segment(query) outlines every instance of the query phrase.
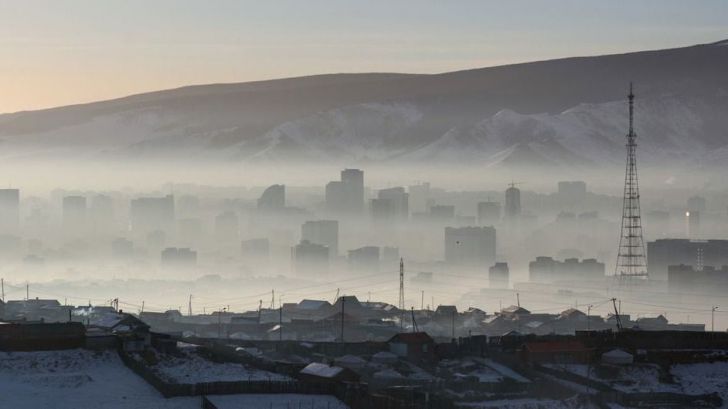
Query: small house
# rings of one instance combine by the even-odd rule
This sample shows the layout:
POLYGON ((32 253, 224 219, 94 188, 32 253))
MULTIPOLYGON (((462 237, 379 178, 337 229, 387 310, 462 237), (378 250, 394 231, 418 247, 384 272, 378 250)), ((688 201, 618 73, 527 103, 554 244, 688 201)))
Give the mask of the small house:
POLYGON ((432 361, 436 359, 435 350, 435 341, 425 332, 414 332, 412 333, 400 333, 395 335, 387 342, 390 352, 398 356, 415 362, 422 361, 432 361))

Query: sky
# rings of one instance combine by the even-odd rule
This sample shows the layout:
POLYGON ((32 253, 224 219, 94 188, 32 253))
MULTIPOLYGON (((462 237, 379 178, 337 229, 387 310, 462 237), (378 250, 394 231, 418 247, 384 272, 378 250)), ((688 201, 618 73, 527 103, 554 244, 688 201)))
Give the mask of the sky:
POLYGON ((349 0, 273 0, 269 1, 191 0, 0 0, 0 113, 21 111, 107 99, 138 93, 195 84, 248 81, 325 73, 352 72, 391 72, 432 73, 562 57, 614 53, 684 46, 728 39, 728 0, 677 1, 673 0, 511 0, 507 1, 349 0))

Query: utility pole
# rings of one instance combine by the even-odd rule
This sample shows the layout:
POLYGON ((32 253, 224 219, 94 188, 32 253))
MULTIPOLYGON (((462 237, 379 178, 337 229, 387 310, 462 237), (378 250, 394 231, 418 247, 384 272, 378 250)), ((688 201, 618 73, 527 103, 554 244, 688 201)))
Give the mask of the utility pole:
POLYGON ((192 316, 192 294, 189 295, 188 306, 188 316, 192 316))
POLYGON ((517 301, 517 305, 520 309, 520 298, 519 293, 516 293, 517 301))
POLYGON ((414 311, 414 307, 412 307, 411 310, 411 316, 413 325, 412 332, 414 333, 419 332, 416 321, 414 311))
POLYGON ((614 310, 616 315, 616 320, 618 332, 622 330, 622 326, 620 314, 619 310, 617 309, 616 302, 616 298, 612 298, 611 300, 613 303, 614 310))
POLYGON ((424 310, 424 290, 422 290, 421 293, 421 310, 424 310))
POLYGON ((715 312, 718 308, 717 306, 713 306, 711 310, 711 332, 714 332, 714 316, 715 312))
POLYGON ((27 300, 31 299, 29 297, 29 284, 30 283, 26 282, 26 300, 27 300))
POLYGON ((404 265, 403 258, 400 258, 399 282, 399 299, 398 308, 400 311, 400 329, 403 329, 405 304, 404 297, 404 265))
POLYGON ((282 316, 282 302, 279 306, 279 342, 283 341, 282 340, 282 334, 283 328, 282 323, 283 325, 282 316))
POLYGON ((588 305, 587 310, 588 310, 587 317, 587 330, 590 330, 590 310, 591 312, 592 305, 588 305))
POLYGON ((272 295, 270 307, 270 309, 274 309, 275 303, 275 291, 273 288, 271 292, 272 295))
POLYGON ((262 323, 261 322, 261 316, 262 304, 262 300, 263 299, 259 300, 258 315, 258 324, 262 323))
POLYGON ((455 338, 455 316, 456 312, 454 310, 452 313, 452 325, 451 323, 452 331, 452 340, 456 339, 455 338))
POLYGON ((222 312, 224 309, 225 308, 221 308, 218 312, 218 339, 221 339, 222 329, 222 312))
POLYGON ((144 312, 145 301, 143 299, 141 307, 140 314, 144 312))
POLYGON ((345 296, 341 298, 341 342, 343 345, 344 341, 344 322, 345 304, 345 296))

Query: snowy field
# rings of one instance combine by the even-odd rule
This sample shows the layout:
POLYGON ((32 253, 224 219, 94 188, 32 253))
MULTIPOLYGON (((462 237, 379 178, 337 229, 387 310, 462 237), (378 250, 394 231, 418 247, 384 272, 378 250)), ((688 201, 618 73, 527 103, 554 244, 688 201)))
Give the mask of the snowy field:
MULTIPOLYGON (((615 379, 604 379, 599 377, 592 366, 588 377, 608 384, 618 390, 626 392, 668 392, 688 394, 708 394, 716 392, 720 395, 724 402, 722 407, 728 409, 728 362, 716 362, 711 363, 682 364, 671 366, 670 373, 673 377, 673 383, 660 382, 658 366, 654 365, 644 364, 627 366, 620 369, 618 375, 615 379)), ((582 376, 587 376, 587 365, 548 365, 556 369, 563 369, 582 376)))
MULTIPOLYGON (((573 398, 565 400, 541 399, 529 398, 527 399, 496 400, 476 402, 460 403, 457 406, 469 409, 598 409, 593 405, 573 398)), ((617 409, 618 407, 613 408, 617 409)))
POLYGON ((190 397, 166 399, 152 387, 126 367, 115 352, 98 352, 76 349, 77 350, 26 352, 0 352, 0 407, 18 409, 42 409, 46 408, 63 409, 93 408, 104 409, 143 409, 148 408, 173 409, 201 408, 201 397, 190 397))
POLYGON ((289 381, 293 379, 284 375, 257 369, 236 363, 218 363, 210 361, 197 354, 194 348, 181 348, 180 350, 185 357, 177 357, 169 355, 158 355, 160 362, 150 367, 161 376, 171 382, 178 383, 194 383, 224 381, 289 381))
POLYGON ((702 394, 716 392, 720 395, 723 400, 723 408, 728 408, 728 362, 716 362, 714 363, 706 363, 675 365, 671 368, 671 374, 675 377, 675 382, 679 383, 684 393, 697 394, 702 394))
POLYGON ((245 395, 224 395, 208 396, 209 400, 220 409, 327 409, 348 409, 348 406, 332 396, 324 395, 277 394, 247 394, 245 395))

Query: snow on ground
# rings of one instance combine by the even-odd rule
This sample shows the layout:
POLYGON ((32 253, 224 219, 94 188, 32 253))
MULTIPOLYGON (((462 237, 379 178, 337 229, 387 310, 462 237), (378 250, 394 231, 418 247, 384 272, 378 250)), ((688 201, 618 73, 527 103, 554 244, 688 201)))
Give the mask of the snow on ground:
POLYGON ((308 409, 348 409, 348 406, 332 396, 324 395, 279 394, 246 394, 242 395, 224 395, 206 396, 218 409, 291 409, 295 408, 308 409))
POLYGON ((504 365, 497 363, 491 359, 484 359, 484 362, 487 367, 495 371, 499 374, 504 377, 510 378, 520 383, 530 383, 531 381, 523 376, 519 374, 510 368, 504 365))
POLYGON ((582 364, 552 364, 547 366, 559 370, 563 370, 607 384, 617 390, 624 392, 681 392, 679 386, 674 384, 669 384, 660 382, 659 375, 659 366, 650 364, 637 364, 618 367, 618 372, 614 378, 604 378, 599 376, 599 371, 595 367, 582 364))
POLYGON ((723 408, 728 408, 728 362, 716 362, 714 363, 682 364, 673 366, 670 372, 675 377, 675 382, 679 383, 684 393, 695 394, 702 394, 718 392, 723 400, 723 408))
POLYGON ((169 355, 159 355, 160 361, 151 368, 161 376, 171 382, 180 383, 192 383, 226 381, 259 381, 263 380, 280 381, 288 381, 293 379, 284 375, 257 369, 236 363, 217 363, 208 360, 199 355, 192 348, 181 348, 182 358, 169 355))
POLYGON ((199 408, 201 404, 201 397, 190 397, 166 399, 152 387, 125 366, 116 353, 108 351, 98 352, 76 349, 74 350, 26 352, 0 352, 0 407, 19 409, 53 408, 58 409, 92 408, 105 409, 166 409, 176 409, 199 408))
POLYGON ((520 399, 498 400, 474 402, 463 402, 457 403, 458 407, 474 409, 563 409, 597 409, 594 405, 572 398, 564 400, 542 399, 529 398, 527 399, 520 399))

